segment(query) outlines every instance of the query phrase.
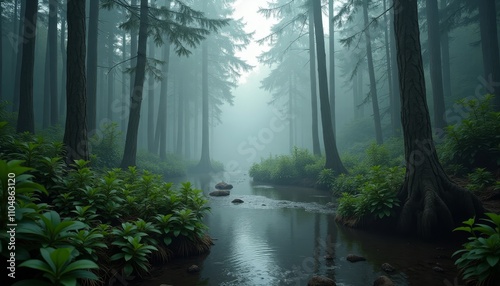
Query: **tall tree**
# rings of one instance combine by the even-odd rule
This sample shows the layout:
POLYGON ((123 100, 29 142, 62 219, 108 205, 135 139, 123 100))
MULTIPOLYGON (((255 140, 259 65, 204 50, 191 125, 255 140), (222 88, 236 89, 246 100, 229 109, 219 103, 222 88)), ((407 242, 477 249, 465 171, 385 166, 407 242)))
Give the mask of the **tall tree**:
MULTIPOLYGON (((311 99, 312 129, 311 127, 312 132, 313 154, 319 156, 321 155, 319 139, 318 111, 317 94, 316 62, 315 42, 314 33, 314 17, 312 9, 309 9, 309 40, 310 78, 311 99)), ((309 1, 314 2, 314 0, 309 1)))
POLYGON ((87 93, 88 103, 87 110, 88 128, 90 132, 95 132, 97 121, 97 61, 98 39, 99 8, 99 1, 90 1, 89 20, 87 54, 87 93))
MULTIPOLYGON (((384 13, 383 20, 384 18, 384 34, 385 56, 386 66, 388 83, 389 97, 389 104, 391 124, 392 134, 394 137, 397 133, 397 131, 400 120, 398 114, 394 112, 394 105, 396 104, 395 100, 394 91, 394 87, 392 73, 392 69, 394 68, 395 62, 392 62, 391 53, 391 47, 389 39, 390 35, 388 18, 387 13, 384 13)), ((387 0, 383 0, 383 10, 386 11, 387 9, 386 5, 387 0)))
POLYGON ((312 4, 312 9, 315 28, 316 47, 317 51, 318 73, 320 97, 321 121, 322 121, 323 137, 325 148, 325 155, 326 159, 325 166, 326 169, 331 169, 338 174, 347 172, 342 163, 336 146, 336 142, 331 119, 330 103, 328 96, 328 82, 326 64, 326 58, 323 29, 321 8, 321 4, 319 0, 311 0, 312 4))
POLYGON ((442 129, 446 126, 445 109, 442 76, 440 34, 439 13, 437 0, 426 0, 426 9, 428 29, 428 41, 430 61, 430 76, 433 96, 434 116, 434 128, 442 129))
POLYGON ((136 163, 137 141, 141 107, 146 61, 146 52, 147 36, 149 20, 148 13, 149 13, 148 0, 141 0, 140 5, 140 18, 137 55, 137 62, 135 72, 134 87, 131 92, 130 114, 129 118, 125 144, 124 155, 120 166, 125 169, 129 166, 134 166, 136 163))
POLYGON ((389 76, 391 77, 392 89, 392 97, 390 109, 391 109, 391 121, 394 125, 392 126, 393 132, 393 136, 401 136, 400 103, 399 85, 398 76, 397 54, 396 51, 396 41, 394 27, 394 7, 392 8, 389 20, 389 33, 390 51, 391 73, 389 76))
MULTIPOLYGON (((60 89, 61 93, 59 103, 59 114, 64 117, 66 106, 66 70, 67 64, 66 41, 66 20, 65 13, 61 11, 61 20, 60 43, 60 50, 62 58, 61 65, 62 66, 61 73, 62 74, 61 79, 61 85, 60 89)), ((67 0, 62 0, 60 7, 66 7, 67 0)))
POLYGON ((161 70, 163 77, 161 80, 160 89, 160 95, 158 107, 157 120, 156 128, 155 133, 155 143, 154 150, 157 150, 159 147, 159 155, 162 160, 166 159, 167 123, 167 105, 168 83, 168 74, 170 62, 170 41, 167 35, 166 37, 164 46, 162 49, 162 58, 165 62, 162 66, 162 70, 161 70))
POLYGON ((22 50, 24 46, 25 42, 23 37, 24 25, 26 9, 26 0, 21 0, 21 6, 19 19, 18 24, 17 38, 13 40, 15 44, 14 48, 17 52, 16 63, 16 71, 14 83, 14 89, 12 110, 15 112, 19 110, 20 92, 21 87, 20 84, 21 80, 22 62, 23 51, 22 50))
POLYGON ((34 134, 35 130, 34 121, 33 98, 33 76, 34 72, 36 31, 38 4, 38 0, 34 0, 32 1, 26 1, 26 5, 23 24, 23 42, 21 74, 19 94, 19 104, 17 130, 18 133, 25 132, 29 132, 34 134))
MULTIPOLYGON (((148 108, 147 117, 148 115, 147 122, 147 140, 148 150, 150 153, 154 153, 154 124, 155 94, 155 87, 154 89, 155 79, 153 73, 151 73, 148 78, 148 108)), ((154 58, 155 56, 155 47, 153 41, 149 41, 149 57, 154 58)))
MULTIPOLYGON (((2 85, 3 75, 3 64, 0 64, 0 102, 3 98, 3 93, 1 89, 2 85)), ((3 24, 2 26, 3 19, 2 14, 3 16, 3 8, 0 3, 0 31, 3 31, 3 24)), ((0 35, 0 58, 4 58, 3 53, 3 38, 1 34, 0 35)))
POLYGON ((329 26, 329 66, 330 70, 329 77, 330 92, 329 101, 330 99, 331 118, 334 136, 336 132, 336 124, 335 111, 336 107, 335 102, 335 86, 336 88, 335 81, 335 48, 334 25, 334 19, 333 21, 334 13, 334 0, 330 0, 328 5, 329 9, 329 22, 328 20, 329 26))
POLYGON ((57 43, 58 5, 58 0, 49 0, 49 12, 48 35, 48 40, 50 67, 49 67, 51 76, 50 77, 50 108, 51 112, 50 117, 50 124, 55 125, 59 122, 58 114, 58 101, 57 70, 58 63, 57 58, 57 43))
POLYGON ((399 74, 399 81, 401 101, 402 118, 406 165, 406 175, 403 185, 398 194, 401 204, 397 227, 404 232, 413 233, 425 238, 434 238, 443 233, 449 233, 454 226, 466 219, 482 213, 483 209, 480 203, 474 195, 453 183, 443 170, 438 158, 432 137, 430 118, 426 98, 426 91, 421 52, 417 6, 417 1, 409 0, 394 0, 394 7, 399 10, 395 14, 395 29, 399 74))
POLYGON ((85 1, 73 1, 69 0, 67 4, 68 44, 67 45, 67 75, 66 79, 67 113, 63 142, 66 148, 66 162, 68 165, 73 164, 74 160, 80 160, 78 159, 89 160, 89 155, 86 110, 87 97, 86 90, 86 79, 85 58, 86 54, 85 39, 85 18, 85 1))
MULTIPOLYGON (((488 82, 495 83, 500 82, 500 55, 497 30, 498 24, 496 18, 496 13, 497 13, 495 0, 482 0, 477 1, 479 8, 479 19, 481 39, 481 44, 483 55, 483 61, 485 77, 488 82)), ((493 101, 495 111, 500 111, 500 87, 489 86, 488 91, 495 94, 495 97, 493 101)))
POLYGON ((50 93, 50 51, 49 41, 47 41, 46 44, 46 48, 44 68, 44 86, 43 97, 42 124, 43 128, 47 128, 50 124, 50 112, 51 114, 50 106, 50 102, 51 98, 50 93))
POLYGON ((364 23, 365 27, 365 37, 367 57, 368 68, 370 84, 370 97, 371 97, 373 113, 375 129, 376 141, 379 145, 383 143, 382 131, 381 126, 381 119, 380 115, 378 99, 376 82, 375 75, 372 50, 370 29, 369 25, 368 10, 368 5, 370 0, 363 0, 362 6, 364 23))
MULTIPOLYGON (((440 37, 442 65, 443 87, 443 92, 445 97, 451 96, 451 80, 450 59, 450 49, 449 45, 450 43, 449 32, 445 25, 440 25, 440 37)), ((440 0, 440 12, 444 11, 448 4, 448 0, 440 0)))

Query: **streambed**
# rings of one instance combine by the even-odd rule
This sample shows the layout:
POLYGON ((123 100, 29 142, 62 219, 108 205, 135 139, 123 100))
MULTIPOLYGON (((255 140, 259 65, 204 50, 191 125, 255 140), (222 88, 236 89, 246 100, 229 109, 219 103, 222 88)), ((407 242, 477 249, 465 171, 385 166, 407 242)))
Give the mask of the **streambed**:
POLYGON ((329 204, 332 200, 328 192, 302 187, 278 186, 264 185, 253 183, 246 173, 206 175, 184 179, 191 181, 197 188, 201 188, 206 195, 213 190, 216 183, 224 180, 234 186, 229 197, 209 197, 210 213, 206 216, 205 220, 215 244, 209 253, 203 256, 183 259, 176 259, 163 267, 152 272, 153 277, 141 282, 140 285, 157 286, 162 284, 178 286, 193 285, 307 285, 307 281, 314 275, 323 275, 334 279, 338 285, 362 286, 371 285, 379 275, 388 275, 398 285, 453 285, 457 273, 450 255, 459 246, 442 243, 427 243, 414 239, 389 236, 352 229, 337 225, 334 221, 335 209, 329 204), (348 262, 345 257, 351 253, 365 257, 368 260, 355 263, 348 262), (381 265, 386 262, 397 268, 395 272, 387 274, 381 269, 381 265), (198 265, 202 270, 195 274, 187 273, 186 269, 193 264, 198 265), (235 198, 241 199, 245 203, 237 204, 230 203, 235 198), (436 266, 444 270, 444 273, 433 270, 436 266), (324 258, 328 255, 333 256, 332 261, 324 258))

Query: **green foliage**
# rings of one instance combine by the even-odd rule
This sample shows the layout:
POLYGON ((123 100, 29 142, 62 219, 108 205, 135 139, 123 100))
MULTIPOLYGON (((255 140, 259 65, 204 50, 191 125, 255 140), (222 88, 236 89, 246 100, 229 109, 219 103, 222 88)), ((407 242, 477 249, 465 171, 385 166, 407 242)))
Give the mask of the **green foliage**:
POLYGON ((358 211, 358 207, 360 204, 360 196, 356 196, 348 193, 342 193, 340 199, 339 197, 339 202, 337 210, 337 216, 343 218, 351 218, 359 216, 358 211))
POLYGON ((463 226, 455 228, 454 231, 464 231, 470 234, 467 242, 463 244, 463 249, 456 251, 452 256, 459 255, 461 256, 454 262, 460 270, 464 279, 471 282, 475 282, 475 285, 483 285, 487 280, 500 273, 500 215, 492 213, 486 213, 487 219, 481 219, 484 223, 476 223, 475 217, 463 222, 463 226))
POLYGON ((92 155, 95 155, 95 161, 91 162, 94 167, 109 168, 113 168, 119 165, 122 153, 123 147, 121 143, 122 139, 121 131, 118 130, 118 125, 114 122, 110 122, 112 123, 107 123, 100 126, 99 132, 97 132, 91 137, 89 141, 92 155))
POLYGON ((315 157, 306 149, 300 149, 295 147, 291 155, 270 156, 269 158, 265 159, 260 162, 252 165, 249 171, 249 175, 256 181, 283 184, 291 184, 305 178, 312 179, 317 179, 317 177, 324 166, 324 159, 315 157))
POLYGON ((81 259, 73 261, 78 256, 78 252, 69 246, 64 248, 41 248, 40 251, 43 260, 37 259, 28 260, 20 264, 19 267, 26 267, 37 270, 42 272, 45 280, 24 280, 14 284, 15 286, 42 285, 58 285, 66 286, 77 285, 77 279, 96 280, 100 279, 93 273, 87 270, 90 269, 97 269, 98 265, 90 260, 81 259))
MULTIPOLYGON (((401 167, 384 168, 380 166, 373 166, 359 189, 359 195, 344 192, 339 200, 339 206, 336 214, 341 217, 348 218, 352 217, 359 218, 366 215, 376 218, 381 219, 385 217, 389 217, 394 214, 395 208, 399 206, 399 201, 396 196, 399 188, 402 184, 404 179, 405 169, 401 167)), ((356 183, 360 183, 363 177, 359 177, 356 183)), ((344 176, 342 180, 346 180, 344 176)))
POLYGON ((137 157, 137 168, 148 170, 153 173, 159 174, 166 178, 180 177, 185 175, 187 168, 186 163, 177 156, 173 154, 167 154, 166 160, 162 160, 156 155, 152 154, 148 152, 138 152, 137 157))
POLYGON ((331 190, 332 189, 335 182, 335 174, 333 170, 331 169, 324 169, 320 171, 316 184, 321 188, 327 189, 331 190))
POLYGON ((345 192, 345 193, 354 194, 358 192, 367 179, 366 175, 356 174, 349 175, 345 174, 341 174, 336 177, 332 184, 330 189, 336 197, 337 196, 345 192))
POLYGON ((384 145, 380 145, 374 142, 372 142, 366 150, 367 158, 367 160, 370 166, 384 165, 385 167, 389 162, 389 152, 386 146, 384 145))
MULTIPOLYGON (((91 261, 99 267, 104 284, 109 268, 121 269, 128 275, 141 274, 149 268, 150 260, 160 257, 163 262, 171 253, 194 253, 184 251, 191 247, 198 252, 207 251, 206 226, 201 222, 209 208, 203 193, 186 182, 178 189, 173 189, 171 183, 165 183, 159 175, 133 167, 125 171, 120 169, 97 170, 91 167, 88 161, 76 160, 70 169, 66 169, 61 144, 48 142, 42 138, 27 134, 15 134, 0 138, 0 174, 2 222, 4 226, 8 218, 7 213, 9 202, 15 207, 16 237, 16 261, 27 267, 38 266, 43 273, 34 272, 32 276, 41 275, 47 280, 27 280, 18 285, 74 285, 76 280, 89 276, 80 268, 80 261, 91 261), (9 178, 10 173, 15 174, 16 195, 9 198, 9 184, 14 184, 3 178, 9 178), (67 276, 58 276, 54 269, 68 272, 67 276), (158 214, 163 216, 164 221, 156 221, 158 214), (67 267, 76 269, 76 272, 68 271, 67 267), (42 260, 37 258, 42 251, 42 260), (11 160, 17 157, 25 160, 11 160), (72 249, 69 256, 66 249, 72 249)), ((0 234, 0 251, 5 256, 9 239, 7 231, 0 234)), ((0 132, 6 126, 0 124, 0 132)))
POLYGON ((493 95, 488 95, 481 99, 473 99, 469 100, 465 99, 458 101, 458 104, 468 112, 466 116, 462 119, 460 123, 448 126, 446 139, 441 151, 443 161, 447 164, 457 164, 462 165, 469 170, 476 168, 485 168, 490 170, 494 170, 500 166, 500 112, 493 111, 491 103, 493 95))
POLYGON ((476 168, 473 172, 468 174, 469 183, 467 186, 468 189, 474 192, 482 192, 488 187, 494 184, 495 183, 495 179, 492 173, 488 171, 484 168, 476 168))

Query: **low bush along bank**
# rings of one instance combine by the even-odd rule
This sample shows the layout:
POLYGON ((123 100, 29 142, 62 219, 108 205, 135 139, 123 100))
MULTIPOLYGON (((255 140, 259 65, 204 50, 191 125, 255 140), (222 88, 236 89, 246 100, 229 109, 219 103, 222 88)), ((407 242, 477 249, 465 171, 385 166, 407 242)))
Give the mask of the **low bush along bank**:
POLYGON ((165 262, 175 256, 185 256, 206 252, 212 243, 205 233, 206 227, 201 220, 209 209, 206 205, 207 201, 200 190, 194 189, 189 183, 185 183, 178 189, 174 189, 171 183, 165 183, 160 176, 132 167, 125 171, 119 169, 93 170, 86 161, 76 161, 70 170, 63 163, 62 144, 51 142, 26 134, 0 137, 0 173, 1 187, 0 224, 3 230, 0 234, 0 251, 3 256, 3 270, 10 266, 17 285, 73 285, 77 282, 91 282, 95 285, 106 285, 110 279, 140 277, 147 273, 152 264, 165 262), (8 223, 15 223, 15 250, 12 246, 12 239, 6 229, 8 223), (15 216, 9 211, 15 208, 15 216))

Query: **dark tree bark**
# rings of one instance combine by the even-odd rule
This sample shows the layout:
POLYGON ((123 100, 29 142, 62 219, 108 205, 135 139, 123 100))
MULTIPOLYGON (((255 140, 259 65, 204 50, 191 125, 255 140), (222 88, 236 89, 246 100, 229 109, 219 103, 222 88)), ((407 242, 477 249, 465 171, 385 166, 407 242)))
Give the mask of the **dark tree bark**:
MULTIPOLYGON (((3 85, 3 68, 4 64, 0 64, 0 101, 4 100, 3 99, 3 93, 2 89, 3 85)), ((3 38, 1 34, 0 35, 0 58, 4 58, 3 53, 3 38)), ((0 31, 3 31, 2 19, 3 9, 0 2, 0 31)))
POLYGON ((428 37, 430 69, 430 75, 432 88, 434 108, 434 127, 438 129, 442 129, 446 126, 445 109, 443 89, 442 74, 441 57, 440 36, 439 13, 437 0, 426 0, 426 8, 428 28, 428 37))
POLYGON ((159 155, 162 160, 166 159, 167 123, 167 106, 168 84, 169 77, 168 76, 170 61, 170 41, 167 35, 164 40, 165 41, 164 46, 162 50, 162 58, 165 62, 162 67, 162 77, 160 88, 160 95, 158 108, 157 121, 155 135, 155 145, 154 149, 157 150, 159 147, 159 155))
POLYGON ((317 156, 321 156, 321 153, 319 139, 318 113, 317 92, 316 67, 315 39, 314 36, 314 18, 312 9, 310 9, 309 14, 309 39, 310 79, 311 100, 312 132, 313 154, 317 156))
MULTIPOLYGON (((479 19, 481 39, 481 44, 483 56, 483 60, 485 79, 488 83, 496 83, 500 82, 500 58, 498 40, 496 14, 496 3, 492 0, 483 0, 477 1, 479 8, 479 19)), ((493 101, 493 107, 495 111, 500 111, 500 87, 491 84, 486 87, 486 92, 496 95, 493 101)))
MULTIPOLYGON (((151 74, 148 78, 148 109, 147 132, 147 140, 148 150, 150 153, 154 153, 154 118, 155 100, 154 95, 155 97, 155 87, 154 89, 155 79, 151 74)), ((154 42, 150 40, 149 45, 149 57, 154 58, 155 51, 154 42)))
POLYGON ((45 130, 50 124, 50 112, 51 114, 50 105, 51 98, 50 93, 50 57, 50 51, 49 41, 47 41, 46 44, 46 48, 44 68, 44 82, 43 99, 42 122, 42 126, 45 130))
POLYGON ((55 125, 59 122, 58 103, 58 97, 57 74, 57 68, 58 64, 57 57, 57 27, 58 21, 57 17, 58 11, 58 7, 57 0, 49 0, 49 12, 48 35, 48 40, 50 67, 50 108, 51 112, 50 117, 50 125, 55 125))
POLYGON ((206 40, 202 45, 202 140, 201 157, 199 162, 197 166, 197 170, 200 171, 208 172, 213 169, 211 163, 209 152, 209 106, 208 65, 208 46, 206 40))
MULTIPOLYGON (((128 102, 127 97, 126 84, 128 76, 125 72, 122 72, 122 84, 121 89, 122 97, 122 101, 120 105, 121 107, 121 111, 120 115, 121 123, 120 122, 122 134, 123 133, 125 133, 126 129, 126 102, 128 102)), ((127 33, 123 32, 122 37, 122 61, 125 62, 126 60, 126 34, 127 33)))
POLYGON ((66 149, 66 162, 68 165, 73 164, 74 160, 89 160, 89 154, 87 129, 86 106, 87 101, 86 92, 86 77, 85 60, 86 54, 85 37, 86 33, 85 22, 85 1, 67 1, 67 8, 68 39, 67 50, 67 77, 66 84, 67 106, 67 112, 64 137, 63 141, 66 149))
POLYGON ((20 95, 20 88, 22 64, 23 48, 25 43, 23 38, 24 24, 26 5, 26 0, 21 0, 21 6, 19 19, 18 26, 18 35, 17 39, 13 39, 15 44, 14 49, 16 49, 17 54, 16 59, 16 73, 14 82, 13 107, 12 111, 16 113, 19 109, 20 95))
POLYGON ((319 0, 312 0, 312 9, 314 17, 315 32, 317 55, 320 101, 321 117, 325 150, 325 155, 326 159, 325 166, 326 169, 332 169, 337 174, 346 173, 347 171, 344 167, 340 159, 336 144, 331 117, 330 104, 328 96, 328 81, 326 65, 326 58, 323 29, 321 8, 321 4, 319 0))
MULTIPOLYGON (((108 71, 107 74, 107 88, 108 86, 107 95, 107 115, 108 119, 112 121, 113 119, 113 108, 112 110, 114 95, 115 91, 114 90, 115 79, 113 71, 108 71)), ((110 67, 114 66, 114 42, 115 38, 112 30, 111 28, 108 34, 108 67, 110 67)))
MULTIPOLYGON (((61 21, 60 50, 62 57, 61 87, 60 88, 61 93, 59 101, 59 114, 62 118, 65 114, 66 106, 66 71, 67 64, 66 41, 66 18, 62 12, 61 15, 61 21)), ((65 7, 66 5, 66 0, 61 1, 61 5, 65 7)))
POLYGON ((336 128, 335 107, 336 109, 335 100, 335 58, 334 23, 333 19, 334 15, 334 0, 329 0, 329 12, 328 16, 329 22, 329 65, 330 69, 329 80, 330 89, 329 92, 329 97, 331 113, 331 119, 334 136, 336 133, 336 128))
POLYGON ((88 38, 87 67, 87 94, 88 102, 87 111, 88 127, 90 132, 94 132, 96 128, 97 118, 97 61, 98 39, 99 4, 99 1, 90 1, 88 38))
POLYGON ((398 59, 403 131, 406 163, 406 175, 404 183, 398 194, 401 204, 397 228, 403 232, 415 234, 424 238, 437 238, 441 234, 449 234, 453 227, 468 218, 482 213, 483 209, 480 203, 474 195, 453 183, 445 173, 438 159, 433 140, 429 113, 426 98, 425 82, 421 52, 417 7, 417 1, 409 0, 395 0, 394 4, 398 11, 395 15, 395 28, 398 59))
POLYGON ((369 29, 368 8, 368 0, 363 0, 363 12, 364 24, 366 28, 365 35, 368 68, 370 83, 370 93, 372 104, 374 120, 376 140, 377 144, 383 144, 383 138, 382 134, 380 113, 379 109, 376 82, 374 70, 373 58, 372 53, 371 38, 369 29))
POLYGON ((389 31, 390 33, 389 37, 390 43, 391 71, 392 95, 393 97, 391 101, 391 115, 392 121, 395 125, 393 127, 393 136, 401 137, 401 119, 400 100, 399 85, 398 76, 399 72, 397 62, 396 41, 394 27, 394 7, 391 11, 389 27, 389 31))
MULTIPOLYGON (((130 50, 131 61, 130 62, 130 69, 132 70, 130 74, 130 78, 129 82, 130 92, 132 92, 135 86, 135 74, 134 70, 136 67, 137 63, 137 59, 138 39, 137 31, 133 28, 130 32, 131 41, 130 50)), ((131 7, 136 7, 137 5, 137 0, 131 0, 131 7)), ((135 17, 135 14, 132 14, 131 17, 135 17)))
MULTIPOLYGON (((391 127, 392 134, 394 137, 397 133, 397 127, 399 124, 398 122, 400 121, 399 116, 393 112, 393 107, 395 104, 395 100, 393 88, 394 86, 392 80, 393 80, 392 75, 392 69, 394 64, 391 60, 391 56, 389 34, 389 24, 388 20, 387 13, 384 13, 383 20, 384 18, 384 24, 388 26, 384 28, 384 41, 385 45, 386 65, 388 83, 389 97, 389 107, 390 111, 391 127)), ((383 10, 386 11, 387 7, 386 0, 383 0, 383 10)))
POLYGON ((148 19, 148 0, 141 0, 140 9, 140 19, 139 34, 137 56, 137 62, 135 74, 134 87, 131 91, 131 97, 130 112, 127 130, 123 159, 120 166, 125 170, 129 166, 135 166, 136 164, 137 147, 138 131, 140 119, 140 115, 143 93, 143 89, 145 74, 146 56, 146 52, 148 19))
MULTIPOLYGON (((451 80, 450 61, 449 40, 448 29, 442 29, 440 34, 441 44, 442 71, 443 81, 443 92, 445 97, 451 96, 451 80)), ((440 11, 444 10, 448 4, 448 0, 440 0, 440 11)))
POLYGON ((22 59, 21 74, 19 92, 19 104, 17 130, 18 133, 29 132, 34 134, 35 130, 34 125, 33 94, 33 82, 35 45, 36 39, 36 26, 37 20, 38 0, 34 0, 30 1, 26 1, 26 5, 23 23, 23 42, 22 59))

